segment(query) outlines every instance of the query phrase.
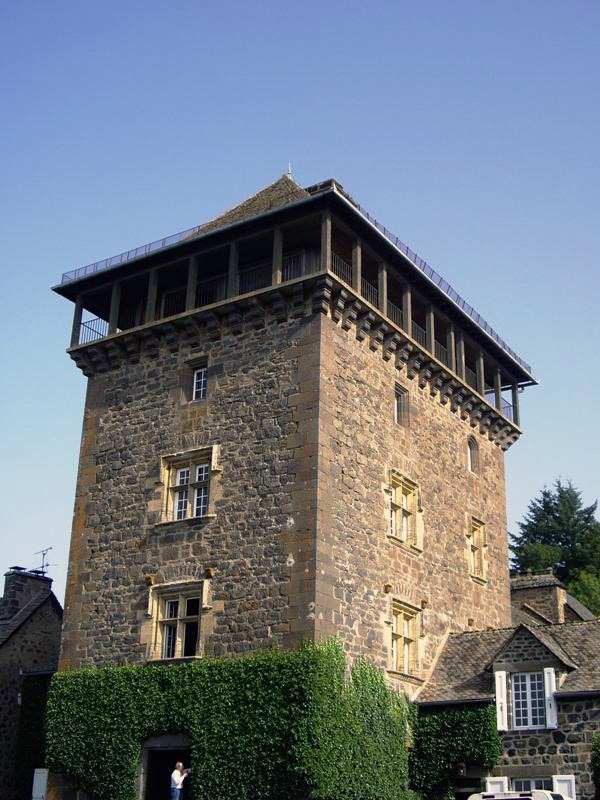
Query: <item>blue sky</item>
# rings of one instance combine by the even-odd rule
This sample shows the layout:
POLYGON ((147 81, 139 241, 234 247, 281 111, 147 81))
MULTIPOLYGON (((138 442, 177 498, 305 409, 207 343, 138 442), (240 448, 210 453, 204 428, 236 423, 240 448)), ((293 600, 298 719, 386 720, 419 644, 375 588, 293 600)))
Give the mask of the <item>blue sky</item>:
POLYGON ((588 503, 598 498, 600 466, 597 408, 600 385, 596 307, 600 293, 600 63, 600 3, 582 0, 373 2, 155 2, 24 2, 0 9, 0 75, 2 179, 0 183, 0 296, 2 304, 1 491, 2 572, 11 565, 38 566, 38 551, 47 546, 58 598, 63 599, 85 385, 85 379, 66 355, 73 306, 49 291, 63 272, 206 221, 281 175, 290 161, 294 177, 304 186, 333 176, 375 216, 440 272, 532 367, 541 384, 521 395, 522 437, 506 457, 509 528, 514 532, 532 497, 558 477, 572 480, 588 503))

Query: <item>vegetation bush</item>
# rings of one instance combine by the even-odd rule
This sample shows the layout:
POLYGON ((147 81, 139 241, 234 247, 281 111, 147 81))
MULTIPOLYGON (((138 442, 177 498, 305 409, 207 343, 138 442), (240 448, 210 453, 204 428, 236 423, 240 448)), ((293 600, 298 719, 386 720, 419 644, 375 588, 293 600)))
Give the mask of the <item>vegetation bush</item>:
POLYGON ((453 797, 453 787, 459 762, 490 769, 495 765, 502 752, 502 739, 496 728, 496 711, 494 705, 476 706, 450 706, 427 710, 421 709, 415 722, 414 745, 410 755, 410 775, 412 787, 426 800, 441 800, 453 797))
POLYGON ((31 792, 34 769, 38 767, 44 763, 45 740, 44 733, 44 722, 50 679, 49 675, 24 676, 21 688, 21 701, 19 712, 14 769, 16 788, 15 800, 31 800, 31 792))
POLYGON ((278 651, 228 660, 205 660, 172 664, 154 664, 57 673, 52 680, 47 713, 47 766, 53 771, 65 774, 94 800, 135 800, 136 777, 144 740, 167 733, 186 734, 191 739, 192 793, 195 800, 296 800, 302 796, 322 800, 407 800, 408 788, 407 722, 412 712, 409 703, 386 687, 380 671, 358 660, 348 681, 345 677, 345 659, 340 643, 335 640, 291 652, 278 651))
POLYGON ((595 793, 596 797, 600 797, 600 736, 596 736, 593 741, 592 748, 591 762, 592 772, 595 788, 595 793))

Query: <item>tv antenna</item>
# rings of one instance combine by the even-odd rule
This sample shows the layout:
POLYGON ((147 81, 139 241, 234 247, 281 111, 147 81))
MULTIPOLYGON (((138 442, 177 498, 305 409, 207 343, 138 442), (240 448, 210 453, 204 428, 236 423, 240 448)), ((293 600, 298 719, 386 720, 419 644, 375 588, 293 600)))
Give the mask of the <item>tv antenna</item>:
POLYGON ((42 576, 45 576, 49 566, 55 566, 49 564, 46 559, 47 553, 54 548, 51 546, 36 552, 36 556, 41 554, 42 558, 42 563, 40 567, 34 571, 41 573, 42 576))

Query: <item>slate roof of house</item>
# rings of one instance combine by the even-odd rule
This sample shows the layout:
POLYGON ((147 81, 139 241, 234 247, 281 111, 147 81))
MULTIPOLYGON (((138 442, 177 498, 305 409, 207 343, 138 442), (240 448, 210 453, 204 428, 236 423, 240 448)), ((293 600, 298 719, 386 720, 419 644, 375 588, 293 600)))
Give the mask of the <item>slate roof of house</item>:
MULTIPOLYGON (((418 703, 454 703, 484 701, 491 701, 494 695, 493 662, 513 637, 517 628, 508 628, 485 631, 459 633, 450 635, 430 680, 418 696, 418 703)), ((538 627, 522 626, 553 652, 570 670, 557 692, 557 696, 574 693, 600 692, 600 619, 538 627)))
POLYGON ((565 585, 552 573, 547 572, 542 574, 520 574, 511 576, 510 583, 511 592, 520 590, 538 588, 550 586, 557 586, 565 588, 565 585))
POLYGON ((62 608, 54 595, 51 591, 44 591, 35 596, 10 618, 0 620, 0 648, 8 641, 8 639, 50 598, 62 618, 62 608))
POLYGON ((270 210, 310 197, 310 193, 298 184, 289 175, 285 174, 275 181, 227 211, 216 218, 200 226, 186 238, 191 239, 217 229, 258 215, 270 210))

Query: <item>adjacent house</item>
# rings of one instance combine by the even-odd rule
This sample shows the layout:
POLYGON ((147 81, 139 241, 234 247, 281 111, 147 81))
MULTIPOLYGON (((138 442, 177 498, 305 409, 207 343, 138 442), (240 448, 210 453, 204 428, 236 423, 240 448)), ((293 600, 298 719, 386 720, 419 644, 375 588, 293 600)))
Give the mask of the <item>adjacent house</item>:
POLYGON ((590 766, 593 739, 600 734, 600 621, 586 608, 568 594, 564 586, 552 574, 516 576, 512 579, 513 627, 451 634, 430 680, 418 697, 421 706, 496 703, 497 726, 503 737, 503 754, 496 768, 487 776, 473 765, 466 765, 458 784, 466 795, 471 791, 523 791, 531 789, 548 789, 579 800, 594 798, 595 791, 590 766))
POLYGON ((41 681, 40 702, 35 727, 40 731, 44 710, 45 692, 50 677, 57 667, 60 643, 62 609, 51 589, 52 580, 37 570, 29 571, 20 567, 12 567, 5 575, 4 593, 0 600, 0 742, 0 785, 3 797, 30 797, 34 766, 39 766, 43 755, 43 742, 34 736, 29 738, 25 753, 18 749, 19 726, 23 724, 21 705, 24 683, 29 678, 41 681))

